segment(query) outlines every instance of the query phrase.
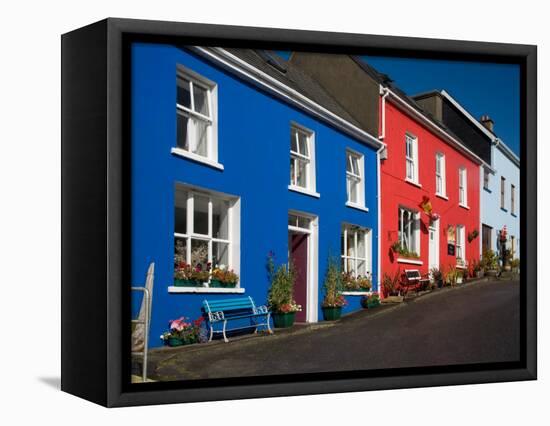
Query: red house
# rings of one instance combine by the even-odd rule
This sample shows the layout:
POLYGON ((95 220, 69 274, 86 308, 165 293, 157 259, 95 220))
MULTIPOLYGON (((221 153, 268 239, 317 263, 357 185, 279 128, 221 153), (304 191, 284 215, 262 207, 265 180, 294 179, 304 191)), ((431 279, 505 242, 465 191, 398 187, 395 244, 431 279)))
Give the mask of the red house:
POLYGON ((387 146, 387 153, 382 156, 380 168, 381 201, 380 206, 381 229, 380 254, 382 272, 391 276, 407 269, 419 269, 421 273, 428 273, 433 267, 447 272, 450 267, 466 269, 473 259, 479 260, 480 188, 479 182, 482 160, 462 145, 460 141, 442 126, 427 116, 408 98, 387 88, 381 88, 380 107, 380 138, 387 146))

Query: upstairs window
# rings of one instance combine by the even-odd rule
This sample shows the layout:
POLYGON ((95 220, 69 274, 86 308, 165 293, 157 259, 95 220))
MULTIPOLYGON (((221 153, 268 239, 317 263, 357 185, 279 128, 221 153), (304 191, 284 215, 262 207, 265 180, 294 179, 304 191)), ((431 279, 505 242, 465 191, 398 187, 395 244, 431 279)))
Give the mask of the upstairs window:
POLYGON ((505 193, 506 179, 503 177, 501 177, 501 189, 500 193, 501 197, 500 204, 501 209, 505 209, 505 193))
POLYGON ((441 153, 436 153, 436 194, 445 197, 446 195, 446 183, 445 156, 441 153))
POLYGON ((346 153, 346 172, 347 196, 348 204, 358 206, 364 206, 365 202, 364 197, 365 190, 364 189, 364 156, 353 151, 348 150, 346 153))
POLYGON ((467 170, 464 168, 460 168, 459 171, 459 205, 466 207, 467 205, 467 170))
POLYGON ((301 127, 296 125, 292 125, 290 133, 290 182, 289 189, 305 190, 307 192, 315 192, 315 167, 314 144, 314 133, 301 127))
POLYGON ((489 172, 485 167, 483 170, 483 187, 484 189, 489 190, 490 180, 490 176, 489 172))
POLYGON ((406 180, 418 184, 418 142, 416 137, 408 134, 407 133, 405 137, 406 153, 406 180))
POLYGON ((216 107, 215 84, 187 69, 178 65, 177 78, 177 97, 176 104, 177 126, 177 152, 195 158, 217 161, 216 130, 216 107))
POLYGON ((512 184, 510 190, 511 188, 511 204, 510 211, 511 209, 511 214, 515 214, 515 185, 512 184))

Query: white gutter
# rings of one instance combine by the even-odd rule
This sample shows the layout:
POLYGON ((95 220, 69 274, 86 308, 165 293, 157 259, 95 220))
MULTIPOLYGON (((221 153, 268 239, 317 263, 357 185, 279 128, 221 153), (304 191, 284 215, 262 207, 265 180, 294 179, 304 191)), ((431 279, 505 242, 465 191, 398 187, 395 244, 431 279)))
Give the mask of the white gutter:
POLYGON ((494 142, 495 147, 499 148, 503 154, 509 158, 517 167, 520 167, 520 160, 518 156, 499 138, 497 137, 494 142))
POLYGON ((320 105, 307 97, 234 55, 222 48, 207 48, 195 46, 190 48, 196 53, 220 65, 226 69, 243 77, 255 85, 267 91, 288 102, 297 106, 334 126, 349 135, 363 142, 373 148, 379 149, 383 146, 379 140, 375 137, 320 105))
POLYGON ((389 89, 385 88, 391 96, 390 98, 398 101, 401 106, 405 108, 418 118, 447 139, 451 144, 468 156, 475 162, 484 166, 493 172, 495 171, 491 166, 470 150, 464 146, 461 142, 452 136, 439 126, 409 104, 399 96, 389 89))
POLYGON ((382 215, 381 210, 381 199, 382 195, 381 186, 381 163, 380 155, 384 149, 388 149, 385 143, 383 146, 379 148, 376 152, 377 162, 377 224, 378 228, 377 237, 377 286, 379 295, 383 294, 382 293, 381 288, 381 277, 382 273, 381 268, 381 250, 382 228, 381 219, 382 215))

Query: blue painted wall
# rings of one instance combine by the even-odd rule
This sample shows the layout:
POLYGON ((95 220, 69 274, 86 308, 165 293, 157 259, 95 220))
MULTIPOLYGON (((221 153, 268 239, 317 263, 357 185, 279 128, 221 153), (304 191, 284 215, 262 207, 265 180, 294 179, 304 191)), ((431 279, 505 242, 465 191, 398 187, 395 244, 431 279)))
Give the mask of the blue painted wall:
MULTIPOLYGON (((169 293, 168 288, 173 283, 174 223, 174 188, 176 181, 241 197, 241 250, 240 283, 257 303, 265 303, 268 287, 265 264, 268 252, 275 251, 278 263, 287 262, 288 210, 298 210, 319 216, 319 302, 323 299, 321 289, 328 254, 340 255, 341 224, 345 222, 372 229, 372 262, 373 282, 377 282, 377 196, 376 155, 373 149, 280 100, 273 97, 188 51, 171 46, 155 44, 134 44, 132 48, 132 255, 132 285, 143 285, 149 262, 156 262, 151 329, 151 346, 162 345, 159 337, 167 328, 169 320, 182 316, 198 317, 203 298, 226 298, 234 295, 177 294, 169 293), (176 145, 176 64, 181 64, 218 84, 218 160, 225 168, 221 171, 171 154, 171 148, 176 145), (316 162, 316 188, 320 195, 319 199, 288 190, 290 124, 293 120, 315 132, 316 162), (364 153, 365 159, 366 191, 365 198, 369 213, 345 206, 346 196, 345 159, 346 147, 364 153)), ((359 297, 346 297, 350 303, 346 311, 359 309, 359 297)), ((133 300, 134 312, 139 300, 133 300)))
POLYGON ((520 258, 520 203, 520 174, 519 167, 508 157, 503 152, 500 148, 493 145, 491 148, 492 152, 492 166, 496 171, 496 175, 490 175, 489 184, 489 190, 483 188, 483 173, 481 170, 481 223, 493 227, 492 244, 492 250, 499 252, 499 248, 497 244, 497 232, 506 225, 508 237, 507 249, 511 248, 510 241, 510 237, 514 236, 516 241, 514 258, 520 258), (506 178, 505 191, 505 198, 504 209, 501 208, 501 177, 506 178), (511 207, 511 184, 515 185, 515 214, 512 214, 511 207))

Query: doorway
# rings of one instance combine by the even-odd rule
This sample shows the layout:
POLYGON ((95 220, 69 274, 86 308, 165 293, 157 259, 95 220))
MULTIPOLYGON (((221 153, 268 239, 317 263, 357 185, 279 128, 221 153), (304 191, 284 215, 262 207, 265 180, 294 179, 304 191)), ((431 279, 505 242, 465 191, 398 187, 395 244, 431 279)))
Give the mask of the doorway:
POLYGON ((302 311, 296 313, 296 322, 317 322, 317 311, 316 306, 318 294, 316 285, 317 281, 316 260, 317 234, 317 218, 299 213, 290 212, 288 222, 288 259, 293 262, 296 275, 296 280, 294 290, 294 297, 297 304, 301 305, 302 311))
POLYGON ((439 261, 439 219, 434 220, 430 223, 429 230, 429 269, 435 268, 439 269, 440 266, 439 261))

